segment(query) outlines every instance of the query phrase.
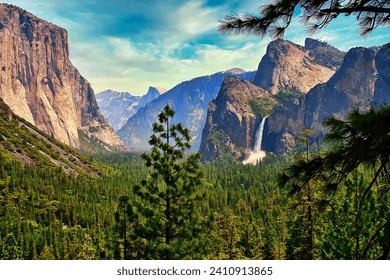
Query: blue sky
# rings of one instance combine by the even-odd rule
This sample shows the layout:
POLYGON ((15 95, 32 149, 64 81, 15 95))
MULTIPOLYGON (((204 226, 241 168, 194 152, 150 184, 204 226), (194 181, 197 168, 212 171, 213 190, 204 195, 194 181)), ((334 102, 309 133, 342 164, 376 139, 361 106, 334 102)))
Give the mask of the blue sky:
MULTIPOLYGON (((229 14, 248 12, 257 13, 259 6, 269 1, 267 0, 249 1, 239 0, 163 0, 159 1, 153 0, 68 0, 64 1, 48 0, 15 0, 5 2, 19 6, 40 17, 68 29, 71 58, 72 62, 92 85, 96 93, 107 89, 126 91, 139 95, 146 93, 149 86, 159 86, 168 89, 183 81, 236 67, 248 70, 256 70, 269 42, 269 38, 262 39, 250 36, 222 36, 217 32, 218 20, 229 14)), ((354 46, 367 46, 380 45, 390 41, 389 28, 379 28, 367 37, 360 37, 358 25, 353 17, 340 17, 333 23, 311 37, 323 40, 345 51, 354 46)), ((285 38, 301 45, 307 35, 297 18, 287 30, 285 38)))

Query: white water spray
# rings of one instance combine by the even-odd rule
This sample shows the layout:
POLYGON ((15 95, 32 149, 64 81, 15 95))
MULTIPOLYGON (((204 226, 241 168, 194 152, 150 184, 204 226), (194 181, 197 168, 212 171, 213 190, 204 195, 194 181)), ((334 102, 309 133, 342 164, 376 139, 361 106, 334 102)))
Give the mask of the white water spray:
POLYGON ((267 118, 267 116, 265 116, 262 120, 259 127, 257 132, 256 135, 256 140, 253 152, 255 152, 256 153, 261 151, 262 143, 263 134, 264 130, 265 122, 267 118))
POLYGON ((262 146, 262 141, 264 130, 265 122, 267 118, 267 116, 265 116, 262 120, 258 129, 256 133, 256 136, 254 148, 250 153, 248 157, 243 161, 243 164, 251 164, 255 165, 266 156, 265 152, 261 150, 262 146))

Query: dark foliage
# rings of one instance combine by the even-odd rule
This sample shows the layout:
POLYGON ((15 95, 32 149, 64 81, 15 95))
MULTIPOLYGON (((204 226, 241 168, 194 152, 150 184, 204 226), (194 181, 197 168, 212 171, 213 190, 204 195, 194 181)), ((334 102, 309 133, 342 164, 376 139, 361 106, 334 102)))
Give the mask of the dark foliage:
POLYGON ((307 31, 311 34, 322 28, 326 27, 330 22, 342 14, 355 16, 361 29, 361 34, 366 35, 379 26, 389 26, 390 22, 390 3, 386 0, 367 0, 363 1, 357 0, 352 1, 338 0, 307 0, 303 1, 297 0, 277 0, 260 7, 260 16, 248 13, 240 16, 236 14, 227 16, 220 21, 219 30, 222 34, 251 34, 262 37, 268 34, 273 38, 282 38, 294 15, 298 11, 302 11, 301 22, 307 26, 307 31))

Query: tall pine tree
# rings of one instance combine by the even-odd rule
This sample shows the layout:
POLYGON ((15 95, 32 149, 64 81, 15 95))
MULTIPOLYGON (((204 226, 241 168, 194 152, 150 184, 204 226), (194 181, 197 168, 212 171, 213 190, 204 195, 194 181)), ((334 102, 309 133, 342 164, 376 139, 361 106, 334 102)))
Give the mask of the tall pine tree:
POLYGON ((201 258, 204 247, 200 235, 204 233, 206 228, 203 222, 204 217, 199 214, 197 203, 202 197, 197 188, 202 184, 203 176, 200 167, 199 160, 201 156, 199 153, 186 155, 185 151, 191 147, 190 142, 189 130, 180 123, 171 125, 170 121, 174 115, 173 110, 168 104, 158 116, 158 122, 153 125, 154 134, 150 138, 149 143, 152 147, 151 153, 141 155, 146 162, 146 166, 151 168, 150 177, 146 180, 142 180, 140 185, 135 186, 134 190, 137 197, 135 203, 138 214, 138 223, 135 234, 142 240, 143 250, 138 253, 138 258, 147 259, 186 259, 201 258))

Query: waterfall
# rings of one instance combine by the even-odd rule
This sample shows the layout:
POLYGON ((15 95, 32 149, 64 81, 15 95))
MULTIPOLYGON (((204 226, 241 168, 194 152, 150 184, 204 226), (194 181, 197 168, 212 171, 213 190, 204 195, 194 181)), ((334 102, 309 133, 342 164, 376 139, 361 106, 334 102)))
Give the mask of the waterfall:
POLYGON ((262 141, 265 123, 267 116, 265 116, 262 120, 258 129, 256 133, 256 136, 254 148, 243 162, 243 164, 251 164, 255 165, 260 161, 266 156, 265 152, 261 150, 262 146, 262 141))
POLYGON ((265 116, 262 120, 256 134, 256 139, 253 152, 257 153, 261 151, 262 145, 262 141, 264 129, 266 118, 267 120, 267 116, 265 116))

